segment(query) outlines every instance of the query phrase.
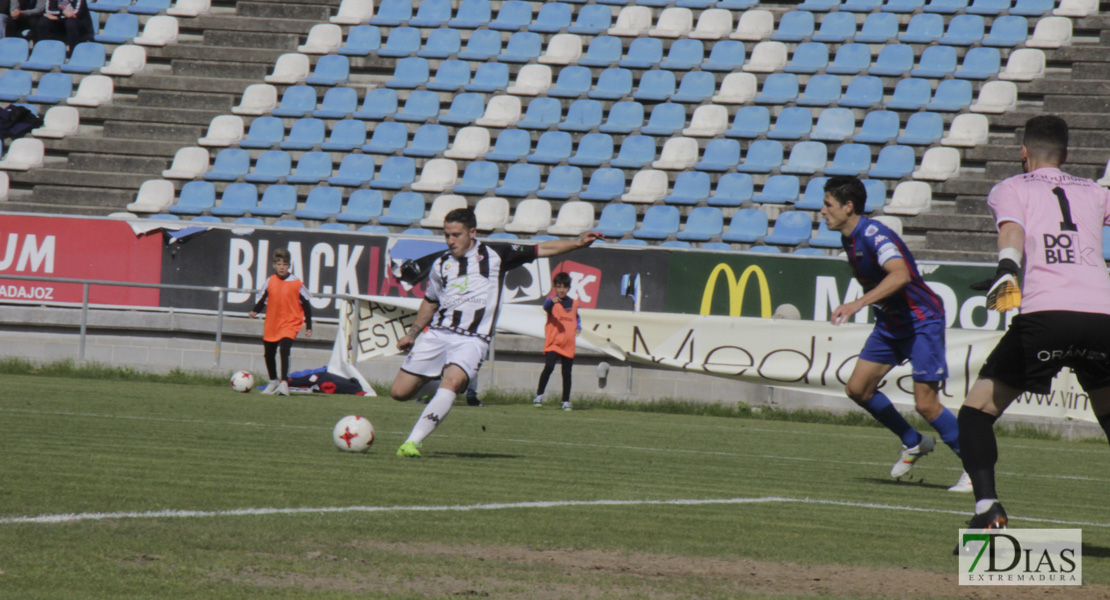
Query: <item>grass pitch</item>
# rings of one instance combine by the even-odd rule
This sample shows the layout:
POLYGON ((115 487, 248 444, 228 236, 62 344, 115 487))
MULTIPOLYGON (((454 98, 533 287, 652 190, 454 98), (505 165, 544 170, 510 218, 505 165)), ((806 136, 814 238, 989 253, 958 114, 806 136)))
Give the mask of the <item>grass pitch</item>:
MULTIPOLYGON (((423 407, 378 397, 236 394, 226 386, 6 375, 0 406, 0 598, 615 598, 963 597, 974 591, 991 598, 990 588, 958 588, 952 548, 973 504, 970 496, 946 492, 961 471, 957 457, 942 447, 913 470, 914 482, 893 482, 887 475, 900 447, 893 436, 878 428, 596 409, 565 412, 519 404, 456 408, 426 443, 420 460, 393 456, 423 407), (367 454, 340 453, 331 445, 331 426, 345 414, 362 414, 374 422, 378 439, 367 454)), ((1083 528, 1085 593, 1051 597, 1099 597, 1110 590, 1109 449, 1103 444, 1001 437, 998 482, 1014 527, 1083 528)))

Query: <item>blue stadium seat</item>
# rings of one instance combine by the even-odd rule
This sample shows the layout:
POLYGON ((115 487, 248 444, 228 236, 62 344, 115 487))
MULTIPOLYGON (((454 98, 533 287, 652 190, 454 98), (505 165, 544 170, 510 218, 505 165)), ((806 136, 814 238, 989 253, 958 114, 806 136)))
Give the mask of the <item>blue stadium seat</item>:
POLYGON ((376 26, 362 24, 352 27, 348 32, 343 45, 339 48, 337 52, 342 55, 351 56, 367 56, 373 52, 377 52, 381 46, 381 34, 380 29, 376 26))
POLYGON ((800 200, 796 201, 794 204, 795 209, 802 210, 819 211, 823 208, 824 196, 825 198, 824 186, 830 177, 814 177, 809 179, 800 200))
POLYGON ((419 29, 412 27, 397 27, 391 30, 385 42, 376 51, 378 56, 383 57, 397 58, 413 56, 418 52, 422 44, 422 37, 419 29))
POLYGON ((531 100, 526 108, 524 116, 517 122, 516 127, 523 129, 547 130, 558 124, 562 119, 562 102, 556 98, 538 97, 531 100))
POLYGON ((590 42, 584 55, 579 59, 578 64, 583 66, 598 67, 607 67, 618 64, 623 54, 623 46, 620 38, 615 36, 600 35, 593 38, 590 42))
POLYGON ((973 98, 972 86, 970 81, 961 79, 949 79, 940 81, 934 93, 932 101, 925 105, 926 110, 932 111, 951 112, 963 111, 971 105, 973 98))
MULTIPOLYGON (((819 225, 817 230, 809 240, 810 249, 825 248, 832 248, 837 249, 842 248, 842 244, 841 240, 843 236, 837 231, 829 230, 826 223, 823 220, 819 225)), ((824 253, 818 250, 819 255, 824 253)), ((804 250, 799 248, 795 253, 799 250, 804 250)))
POLYGON ((494 192, 497 196, 524 197, 534 194, 540 187, 540 170, 537 165, 518 163, 509 166, 502 185, 496 188, 494 192))
POLYGON ((484 114, 485 106, 484 95, 477 93, 461 93, 454 95, 447 112, 438 118, 439 122, 453 125, 464 126, 471 125, 484 114))
POLYGON ((701 245, 701 250, 706 251, 732 251, 732 248, 730 244, 723 242, 706 242, 701 245))
POLYGON ((295 186, 285 184, 269 185, 263 193, 258 205, 250 210, 251 216, 260 216, 279 217, 283 215, 290 214, 297 208, 297 192, 295 186))
POLYGON ((913 47, 907 44, 889 44, 882 47, 874 63, 868 70, 868 74, 875 76, 905 77, 913 67, 915 56, 913 47))
POLYGON ((717 90, 715 78, 712 73, 704 71, 688 71, 682 77, 678 89, 669 98, 672 102, 693 103, 698 104, 707 103, 717 90))
POLYGON ((812 12, 801 10, 791 10, 782 15, 775 31, 770 36, 770 40, 785 42, 802 42, 810 38, 814 32, 815 19, 812 12))
POLYGON ((28 41, 20 37, 6 37, 0 39, 0 67, 7 68, 15 67, 28 58, 30 51, 30 47, 28 41))
POLYGON ((669 136, 685 127, 686 123, 686 109, 680 104, 668 102, 655 105, 650 114, 648 123, 641 127, 641 133, 652 135, 669 136))
POLYGON ((719 40, 712 46, 709 55, 701 65, 703 71, 733 72, 741 69, 746 59, 746 49, 743 42, 736 40, 719 40))
POLYGON ((430 79, 426 86, 428 90, 455 92, 461 89, 470 83, 471 75, 470 62, 462 60, 449 59, 441 62, 434 77, 430 79))
POLYGON ((829 12, 839 7, 841 3, 841 0, 805 0, 797 6, 798 9, 813 12, 829 12))
POLYGON ((391 122, 384 122, 379 124, 374 129, 370 141, 361 148, 363 152, 386 155, 392 154, 404 148, 408 142, 408 135, 407 128, 403 123, 391 122))
POLYGON ((625 190, 626 178, 623 170, 616 168, 598 168, 593 171, 586 189, 579 194, 580 200, 601 201, 612 201, 620 198, 625 190))
POLYGON ((706 206, 694 207, 686 217, 684 229, 676 234, 677 241, 705 242, 720 236, 723 230, 723 216, 719 208, 706 206))
POLYGON ((527 63, 534 62, 541 54, 543 47, 543 40, 540 34, 532 32, 516 32, 510 37, 503 52, 497 57, 501 62, 518 63, 527 63))
MULTIPOLYGON (((451 19, 452 9, 450 0, 421 0, 418 6, 416 15, 412 18, 408 20, 408 25, 417 27, 428 28, 436 28, 443 27, 451 19)), ((443 29, 439 31, 450 31, 450 29, 443 29)))
POLYGON ((305 83, 312 85, 333 86, 347 82, 349 78, 349 60, 346 56, 335 54, 328 54, 320 57, 315 66, 311 75, 305 78, 305 83))
POLYGON ((929 81, 921 78, 908 78, 901 80, 897 83, 891 98, 886 104, 886 108, 904 110, 918 110, 924 107, 929 101, 932 95, 932 89, 929 81))
POLYGON ((405 156, 429 158, 441 155, 448 147, 449 140, 448 127, 438 124, 426 124, 419 127, 414 134, 410 145, 401 152, 405 156))
POLYGON ((531 138, 529 132, 518 129, 505 129, 499 134, 491 151, 486 154, 486 159, 501 162, 515 162, 521 159, 531 151, 531 138))
POLYGON ((635 100, 644 101, 665 101, 675 93, 677 80, 673 71, 661 70, 650 70, 641 74, 639 82, 632 96, 635 100))
POLYGON ((666 58, 658 66, 663 69, 687 71, 701 64, 704 58, 704 46, 700 40, 692 39, 677 39, 671 45, 666 58))
POLYGON ((596 230, 603 234, 607 239, 619 239, 631 233, 635 227, 637 219, 636 209, 633 205, 622 203, 613 203, 605 206, 600 214, 596 230))
MULTIPOLYGON (((211 170, 205 173, 204 179, 211 181, 234 181, 244 176, 250 168, 250 157, 248 152, 239 148, 225 148, 216 155, 211 170)), ((0 76, 0 85, 4 77, 0 76)))
POLYGON ((781 173, 804 175, 812 175, 823 170, 828 160, 828 153, 826 145, 821 141, 800 141, 793 145, 787 161, 781 168, 781 173))
POLYGON ((211 209, 215 203, 215 187, 213 183, 205 181, 188 181, 181 189, 177 203, 169 207, 169 213, 180 215, 198 215, 211 209))
POLYGON ((379 223, 386 225, 401 226, 411 226, 423 218, 425 211, 425 200, 422 195, 412 192, 397 192, 389 202, 387 212, 378 219, 379 223))
POLYGON ((446 59, 456 57, 461 50, 461 35, 458 29, 433 29, 424 44, 424 47, 417 52, 417 56, 430 59, 446 59))
POLYGON ((543 187, 536 194, 538 198, 546 199, 565 200, 576 197, 583 187, 583 176, 581 168, 567 165, 561 165, 551 168, 543 187))
POLYGON ((321 149, 327 151, 350 152, 360 148, 367 142, 366 135, 367 131, 364 122, 352 119, 343 119, 335 123, 332 127, 328 140, 321 144, 321 149))
POLYGON ((580 99, 574 101, 568 109, 565 120, 558 124, 557 129, 564 131, 579 132, 587 132, 599 127, 603 118, 603 107, 601 101, 589 99, 580 99))
POLYGON ((1011 0, 973 0, 966 10, 967 13, 988 16, 997 16, 1010 10, 1011 6, 1011 0))
POLYGON ((882 4, 882 0, 844 0, 840 7, 841 11, 861 13, 871 13, 876 10, 879 9, 882 4))
POLYGON ((333 87, 326 91, 319 108, 312 111, 312 116, 319 118, 336 119, 342 119, 351 116, 358 108, 358 99, 357 92, 354 88, 342 87, 333 87))
POLYGON ((871 168, 871 146, 857 143, 848 143, 838 147, 831 164, 824 169, 825 175, 851 175, 860 176, 871 168))
POLYGON ((974 80, 985 80, 997 76, 1001 69, 1001 56, 998 48, 984 47, 969 48, 965 54, 961 65, 954 74, 955 78, 974 80))
POLYGON ((358 187, 368 184, 373 178, 375 170, 373 155, 357 153, 351 153, 343 156, 337 171, 335 175, 328 178, 328 183, 335 186, 358 187))
POLYGON ((286 177, 286 183, 295 184, 318 184, 329 178, 332 174, 332 162, 330 153, 319 151, 313 151, 302 154, 297 163, 294 173, 286 177))
POLYGON ((869 111, 864 119, 859 132, 853 138, 853 142, 885 145, 895 139, 898 134, 900 126, 900 119, 896 112, 887 110, 869 111))
POLYGON ((823 107, 833 105, 839 101, 842 92, 840 78, 839 76, 830 74, 817 74, 810 77, 802 94, 796 99, 796 103, 801 106, 814 106, 823 107))
POLYGON ((788 73, 771 73, 765 79, 759 94, 754 98, 754 102, 760 104, 766 104, 781 105, 793 102, 797 99, 799 88, 798 79, 796 75, 788 73))
POLYGON ((819 30, 813 34, 811 39, 816 42, 843 43, 852 40, 856 33, 856 20, 855 15, 849 12, 834 12, 825 16, 822 20, 819 30))
POLYGON ((811 74, 824 70, 828 66, 829 54, 828 46, 820 42, 805 42, 797 45, 789 61, 783 70, 788 73, 811 74))
POLYGON ((347 200, 345 209, 335 216, 338 222, 351 223, 366 223, 381 216, 383 209, 383 199, 380 190, 358 189, 353 191, 347 200))
POLYGON ((429 65, 428 60, 420 57, 410 56, 397 61, 392 78, 386 82, 386 86, 391 88, 410 89, 425 85, 429 77, 429 65))
POLYGON ((497 240, 515 240, 520 239, 519 236, 514 233, 504 232, 496 232, 492 233, 488 236, 488 239, 497 240))
POLYGON ((438 93, 427 90, 414 90, 409 95, 402 109, 394 115, 395 121, 421 123, 426 122, 438 116, 440 109, 440 97, 438 93))
POLYGON ((473 79, 469 85, 465 86, 465 90, 471 92, 494 92, 505 89, 508 85, 509 79, 509 74, 508 65, 497 62, 486 62, 479 65, 475 71, 473 79))
POLYGON ((342 195, 339 188, 329 187, 316 187, 310 191, 303 208, 294 211, 294 215, 299 219, 324 220, 337 215, 342 207, 342 195))
POLYGON ((872 178, 887 179, 900 179, 911 175, 915 167, 916 160, 913 148, 905 145, 890 145, 882 147, 876 160, 875 167, 868 171, 868 176, 872 178))
POLYGON ((526 157, 527 163, 555 165, 568 159, 572 151, 572 137, 570 133, 559 131, 550 131, 542 133, 537 142, 535 151, 526 157))
POLYGON ((384 88, 376 88, 367 91, 361 108, 352 115, 356 118, 370 120, 380 120, 393 115, 397 112, 398 104, 398 98, 395 90, 384 88))
POLYGON ((502 44, 501 35, 498 31, 482 29, 472 32, 464 49, 458 53, 457 58, 479 62, 489 61, 500 54, 502 50, 502 44))
POLYGON ((707 205, 722 207, 738 207, 743 204, 751 202, 754 190, 754 182, 751 176, 745 173, 725 173, 719 177, 714 193, 707 199, 707 205))
POLYGON ((920 57, 917 68, 912 69, 910 73, 912 77, 942 79, 953 74, 957 65, 957 54, 954 46, 931 46, 924 49, 920 57))
POLYGON ((719 0, 716 5, 717 8, 722 8, 732 10, 746 10, 754 7, 758 5, 758 0, 719 0))
POLYGON ((952 17, 949 23, 946 33, 937 41, 941 44, 949 46, 970 46, 978 43, 983 39, 985 30, 985 23, 982 16, 970 14, 960 14, 952 17))
POLYGON ((767 133, 767 138, 781 140, 797 140, 809 135, 813 126, 813 119, 810 109, 800 106, 788 106, 783 108, 777 116, 774 128, 767 133))
POLYGON ((854 42, 869 44, 885 44, 896 40, 899 30, 899 23, 897 15, 892 13, 876 12, 868 15, 854 38, 854 42))
POLYGON ((810 139, 822 141, 842 142, 851 137, 855 130, 855 121, 854 114, 851 109, 843 108, 826 108, 820 112, 816 124, 810 134, 810 139))
POLYGON ((732 127, 724 133, 726 137, 737 138, 755 138, 765 135, 770 127, 770 112, 767 107, 750 105, 739 108, 734 117, 732 127))
POLYGON ((211 213, 216 216, 242 217, 254 209, 258 202, 258 190, 253 184, 238 182, 227 185, 222 194, 220 204, 211 208, 211 213))
POLYGON ((728 171, 736 167, 740 160, 740 143, 734 139, 711 139, 707 144, 703 154, 703 159, 695 164, 695 169, 700 171, 719 172, 728 171))
POLYGON ((811 238, 812 230, 812 219, 809 212, 793 210, 780 213, 776 219, 772 231, 764 239, 764 243, 778 245, 796 245, 811 238))
POLYGON ((459 4, 455 16, 448 23, 449 27, 465 29, 475 29, 488 23, 492 20, 492 12, 491 5, 489 0, 462 0, 459 4))
POLYGON ((600 34, 608 30, 612 23, 612 15, 611 11, 608 7, 590 4, 586 4, 580 8, 574 23, 568 29, 569 33, 585 35, 595 35, 600 34))
POLYGON ((706 201, 709 196, 711 189, 710 177, 708 173, 697 171, 685 171, 680 173, 673 184, 671 193, 665 196, 664 203, 674 205, 686 205, 693 206, 706 201))
POLYGON ((613 104, 609 109, 606 121, 599 128, 600 132, 613 134, 628 134, 638 130, 644 123, 644 106, 637 101, 622 101, 613 104))
POLYGON ((623 141, 617 156, 610 161, 610 166, 625 168, 642 168, 654 161, 656 154, 656 145, 655 138, 647 135, 627 135, 623 141))
POLYGON ((911 14, 923 8, 925 0, 886 0, 880 8, 881 11, 902 14, 911 14))
POLYGON ((89 10, 95 12, 103 12, 114 13, 118 12, 122 9, 127 7, 131 4, 131 0, 101 0, 97 2, 90 2, 88 5, 89 10))
POLYGON ((62 101, 71 96, 73 89, 73 80, 69 73, 45 73, 39 80, 34 94, 30 94, 26 98, 27 102, 46 104, 55 104, 62 101))
POLYGON ((466 166, 462 178, 453 188, 454 193, 458 194, 479 195, 486 195, 493 191, 498 185, 500 173, 497 164, 489 161, 477 160, 471 162, 466 166))
POLYGON ((595 89, 588 92, 587 96, 592 99, 603 100, 619 100, 632 94, 633 76, 631 71, 627 69, 614 67, 603 70, 598 77, 595 89))
POLYGON ((911 114, 906 123, 903 133, 897 139, 898 144, 911 145, 923 145, 930 146, 939 142, 944 133, 944 123, 941 115, 934 112, 920 112, 911 114))
POLYGON ((949 14, 949 15, 965 11, 968 4, 968 0, 929 0, 927 4, 923 7, 923 12, 930 13, 949 14))
POLYGON ((639 228, 632 232, 635 239, 655 240, 663 240, 677 233, 680 221, 680 214, 677 207, 664 205, 653 205, 646 210, 639 228))
POLYGON ((533 21, 532 7, 529 2, 522 0, 509 0, 502 2, 495 19, 489 22, 488 26, 491 29, 503 31, 518 31, 527 27, 533 21))
POLYGON ((882 181, 875 179, 866 179, 863 181, 867 194, 867 198, 864 211, 869 213, 879 209, 885 205, 887 198, 886 184, 882 181))
POLYGON ((744 162, 737 166, 737 171, 747 173, 768 173, 779 168, 782 164, 784 151, 781 142, 773 140, 755 140, 748 148, 744 162))
POLYGON ((577 98, 585 95, 592 86, 592 72, 589 67, 568 66, 561 69, 554 83, 547 91, 547 95, 551 97, 570 98, 577 98))
POLYGON ((364 225, 359 227, 357 231, 363 233, 374 235, 388 235, 391 233, 389 227, 380 225, 364 225))
POLYGON ((587 133, 579 140, 575 154, 568 159, 568 164, 586 167, 598 167, 609 162, 612 158, 614 147, 612 138, 609 134, 601 133, 587 133))
POLYGON ((350 227, 347 224, 326 222, 320 224, 315 227, 319 230, 350 231, 350 227))
POLYGON ((415 163, 412 158, 403 156, 391 156, 386 159, 378 170, 377 176, 369 184, 372 189, 389 189, 398 190, 411 184, 415 178, 415 163))
POLYGON ((680 248, 685 249, 694 248, 690 242, 681 240, 667 240, 662 242, 658 246, 661 248, 680 248))
POLYGON ((375 8, 375 15, 369 20, 369 24, 383 26, 398 26, 408 21, 413 17, 412 8, 412 0, 381 0, 375 8))
POLYGON ((1028 36, 1028 23, 1025 17, 1014 15, 1006 15, 995 18, 988 33, 982 40, 982 45, 986 46, 1011 48, 1023 43, 1028 36))
POLYGON ((273 116, 284 117, 303 117, 315 110, 317 103, 316 89, 307 85, 294 85, 287 88, 283 94, 280 104, 272 112, 273 116))
POLYGON ((757 208, 741 208, 732 215, 728 229, 721 236, 722 241, 733 243, 754 243, 766 237, 768 226, 768 218, 765 212, 757 208))
POLYGON ((661 38, 645 37, 638 37, 633 39, 624 58, 618 62, 620 67, 629 68, 646 69, 657 67, 663 58, 663 46, 661 38))
POLYGON ((859 43, 846 43, 839 47, 833 60, 825 69, 827 73, 843 75, 856 75, 866 72, 871 64, 870 48, 867 44, 859 43))
POLYGON ((279 148, 286 150, 309 150, 319 146, 324 142, 326 131, 326 126, 323 120, 310 117, 295 120, 285 140, 279 142, 279 148))
POLYGON ((254 170, 245 176, 245 181, 253 183, 278 183, 290 174, 292 164, 290 154, 281 150, 267 150, 260 155, 255 163, 254 170))
POLYGON ((284 219, 276 222, 271 226, 281 228, 289 228, 302 229, 306 228, 305 224, 300 221, 292 219, 284 219))
POLYGON ((24 98, 31 93, 33 80, 32 76, 29 71, 13 70, 9 70, 0 74, 0 100, 15 102, 24 98))
POLYGON ((128 42, 138 34, 138 20, 137 16, 125 13, 116 13, 109 16, 99 33, 94 36, 95 42, 105 43, 122 44, 128 42))
POLYGON ((800 182, 797 176, 791 175, 772 175, 766 179, 759 193, 755 194, 752 199, 756 204, 774 204, 783 205, 796 202, 800 194, 800 182))
POLYGON ((542 5, 533 22, 527 25, 527 30, 540 33, 557 33, 565 31, 571 25, 572 15, 572 9, 571 5, 563 2, 547 2, 542 5))
POLYGON ((906 30, 899 35, 899 41, 906 43, 929 44, 937 41, 944 34, 944 17, 938 14, 920 13, 912 16, 906 30))
POLYGON ((25 70, 48 71, 60 67, 66 60, 66 46, 64 42, 52 39, 46 39, 37 42, 33 47, 28 58, 20 63, 19 67, 25 70))

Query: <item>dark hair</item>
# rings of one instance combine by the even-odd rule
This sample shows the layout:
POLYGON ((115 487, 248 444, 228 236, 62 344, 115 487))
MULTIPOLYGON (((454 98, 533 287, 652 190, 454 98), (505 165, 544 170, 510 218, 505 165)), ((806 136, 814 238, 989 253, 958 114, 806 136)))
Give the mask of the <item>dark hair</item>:
POLYGON ((563 286, 570 287, 571 283, 571 279, 570 275, 566 272, 557 272, 553 277, 553 285, 559 285, 563 286))
POLYGON ((273 251, 272 256, 272 262, 277 262, 280 260, 287 263, 291 263, 291 256, 289 250, 285 248, 278 248, 273 251))
POLYGON ((867 195, 865 186, 857 176, 832 176, 824 186, 825 193, 831 196, 841 204, 852 204, 853 214, 863 215, 866 203, 867 195))
POLYGON ((448 212, 444 219, 444 223, 460 223, 467 229, 475 229, 477 225, 476 214, 469 208, 459 208, 448 212))
POLYGON ((1025 125, 1022 144, 1026 149, 1030 158, 1061 164, 1066 161, 1069 133, 1067 124, 1062 118, 1051 115, 1041 115, 1029 119, 1025 125))

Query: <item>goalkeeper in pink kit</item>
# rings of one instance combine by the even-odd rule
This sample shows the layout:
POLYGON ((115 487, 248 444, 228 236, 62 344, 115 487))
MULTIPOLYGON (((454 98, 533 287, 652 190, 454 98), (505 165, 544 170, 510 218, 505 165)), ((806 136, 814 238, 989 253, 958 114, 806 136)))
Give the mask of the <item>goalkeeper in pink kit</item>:
POLYGON ((1110 281, 1102 254, 1103 225, 1110 224, 1110 192, 1091 180, 1066 174, 1059 168, 1067 159, 1068 125, 1057 116, 1037 116, 1026 122, 1020 155, 1025 173, 1004 180, 992 188, 987 199, 998 229, 999 261, 995 277, 975 287, 988 290, 987 309, 1006 311, 1020 308, 1020 312, 985 362, 958 415, 959 441, 964 468, 970 477, 976 501, 974 517, 968 522, 968 529, 1005 529, 1008 518, 995 490, 995 465, 999 453, 992 425, 1021 392, 1048 393, 1052 378, 1064 367, 1071 367, 1091 400, 1095 416, 1110 438, 1110 281))

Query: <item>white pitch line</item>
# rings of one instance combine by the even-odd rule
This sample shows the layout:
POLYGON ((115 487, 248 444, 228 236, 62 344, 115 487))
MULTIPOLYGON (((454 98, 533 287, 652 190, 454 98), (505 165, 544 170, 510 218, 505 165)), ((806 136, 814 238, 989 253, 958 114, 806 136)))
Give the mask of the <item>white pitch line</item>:
MULTIPOLYGON (((254 508, 211 511, 169 510, 138 512, 79 513, 0 518, 0 525, 25 524, 64 524, 82 521, 95 521, 118 519, 208 518, 217 517, 352 513, 437 512, 459 512, 516 509, 539 509, 573 507, 644 506, 688 506, 792 503, 938 514, 967 516, 966 512, 952 510, 823 499, 768 496, 749 498, 646 500, 539 501, 511 503, 488 503, 467 505, 415 506, 358 506, 334 507, 254 508)), ((1110 527, 1110 523, 1102 523, 1039 518, 1011 517, 1017 520, 1062 525, 1097 527, 1110 527)))

